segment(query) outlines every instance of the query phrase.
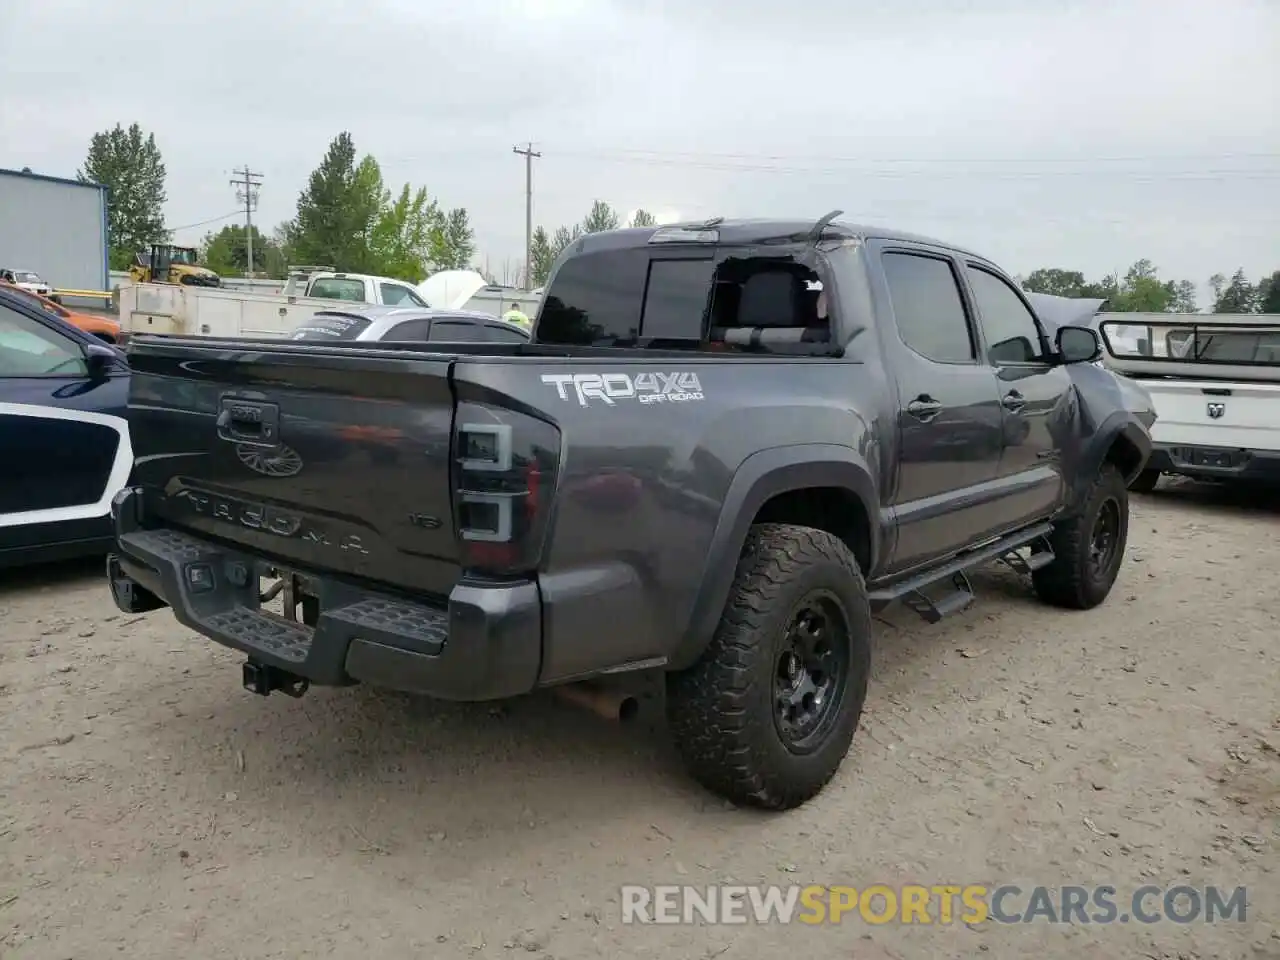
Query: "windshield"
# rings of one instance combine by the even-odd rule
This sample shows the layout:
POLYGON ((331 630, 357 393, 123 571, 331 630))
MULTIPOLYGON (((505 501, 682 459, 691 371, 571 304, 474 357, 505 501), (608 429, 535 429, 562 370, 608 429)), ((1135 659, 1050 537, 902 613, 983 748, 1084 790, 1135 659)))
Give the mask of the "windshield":
POLYGON ((174 248, 172 252, 171 262, 184 265, 195 265, 197 261, 197 254, 195 250, 190 248, 174 248))
POLYGON ((42 283, 41 278, 35 273, 31 271, 20 271, 15 271, 15 281, 21 283, 42 283))
POLYGON ((370 321, 364 318, 335 314, 318 313, 296 328, 290 335, 291 340, 353 340, 369 327, 370 321))
POLYGON ((309 297, 344 300, 354 302, 365 302, 365 285, 363 280, 348 278, 327 277, 314 280, 308 292, 309 297))

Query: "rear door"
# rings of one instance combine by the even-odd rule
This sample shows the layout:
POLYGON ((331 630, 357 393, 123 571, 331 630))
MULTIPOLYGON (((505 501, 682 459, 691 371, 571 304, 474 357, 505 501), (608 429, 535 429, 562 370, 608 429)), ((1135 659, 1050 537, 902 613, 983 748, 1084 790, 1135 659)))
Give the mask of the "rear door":
POLYGON ((0 475, 0 548, 103 536, 107 533, 111 498, 127 481, 132 460, 124 403, 128 372, 123 357, 105 377, 90 378, 84 355, 84 340, 60 323, 43 316, 41 312, 0 300, 0 453, 4 460, 0 475))

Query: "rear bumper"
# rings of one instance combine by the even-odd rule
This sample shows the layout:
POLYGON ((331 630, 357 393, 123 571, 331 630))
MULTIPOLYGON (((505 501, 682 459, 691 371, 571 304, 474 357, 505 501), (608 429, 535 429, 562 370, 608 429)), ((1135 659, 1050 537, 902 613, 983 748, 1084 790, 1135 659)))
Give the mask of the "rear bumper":
POLYGON ((1273 483, 1280 483, 1280 452, 1211 446, 1156 443, 1145 468, 1167 473, 1202 479, 1225 479, 1273 483))
POLYGON ((116 606, 131 613, 169 605, 180 623, 218 643, 245 653, 250 659, 319 685, 341 685, 358 682, 450 700, 489 700, 525 694, 536 686, 541 658, 541 604, 536 583, 492 584, 458 582, 445 604, 434 606, 387 595, 304 572, 319 596, 321 613, 314 629, 259 609, 259 578, 270 565, 261 558, 171 529, 144 529, 140 522, 140 498, 135 488, 125 488, 112 504, 117 547, 108 559, 108 576, 116 606))

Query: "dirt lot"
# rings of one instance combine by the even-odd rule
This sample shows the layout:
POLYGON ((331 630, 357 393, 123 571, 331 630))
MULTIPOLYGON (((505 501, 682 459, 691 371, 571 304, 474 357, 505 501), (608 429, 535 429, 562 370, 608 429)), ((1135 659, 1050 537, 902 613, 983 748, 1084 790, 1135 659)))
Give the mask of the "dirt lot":
POLYGON ((1277 640, 1280 503, 1260 506, 1211 488, 1177 486, 1135 501, 1128 562, 1107 605, 1075 616, 1043 609, 1011 573, 979 577, 980 603, 963 616, 932 628, 897 614, 881 625, 866 723, 837 781, 811 805, 779 817, 728 809, 684 778, 655 720, 618 728, 541 695, 497 707, 445 705, 355 689, 261 700, 239 690, 239 658, 181 630, 165 612, 135 619, 115 613, 95 565, 3 576, 0 595, 0 955, 48 960, 302 957, 656 957, 737 960, 784 956, 859 957, 1215 958, 1280 957, 1280 647, 1277 640), (620 883, 738 883, 1113 884, 1122 899, 1143 883, 1248 886, 1246 923, 1079 926, 873 926, 854 918, 839 926, 633 926, 620 923, 620 883))

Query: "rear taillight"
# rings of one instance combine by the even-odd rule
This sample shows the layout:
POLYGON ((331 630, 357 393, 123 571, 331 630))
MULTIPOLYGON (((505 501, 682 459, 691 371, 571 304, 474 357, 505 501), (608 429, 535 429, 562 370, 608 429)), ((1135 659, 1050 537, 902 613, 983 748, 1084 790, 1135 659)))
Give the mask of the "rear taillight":
POLYGON ((551 498, 559 459, 560 433, 556 427, 536 418, 483 404, 465 402, 458 404, 454 442, 454 500, 455 524, 464 568, 500 575, 527 573, 538 567, 546 538, 551 498))

